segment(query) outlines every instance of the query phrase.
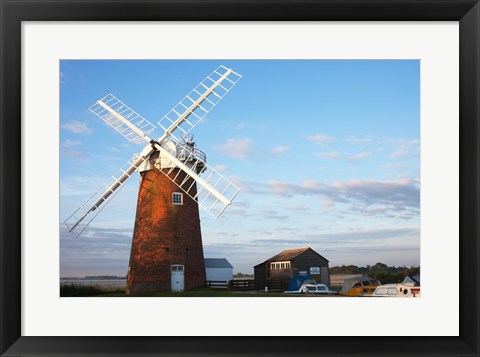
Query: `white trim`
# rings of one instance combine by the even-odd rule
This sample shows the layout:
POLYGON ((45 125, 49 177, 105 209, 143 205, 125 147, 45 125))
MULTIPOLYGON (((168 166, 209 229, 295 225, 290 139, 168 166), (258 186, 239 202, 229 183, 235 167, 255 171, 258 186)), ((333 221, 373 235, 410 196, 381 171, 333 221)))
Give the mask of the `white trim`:
POLYGON ((172 204, 175 205, 183 205, 183 193, 179 192, 173 192, 172 195, 172 204), (180 195, 176 197, 180 197, 180 202, 176 202, 176 198, 175 200, 176 195, 180 195))

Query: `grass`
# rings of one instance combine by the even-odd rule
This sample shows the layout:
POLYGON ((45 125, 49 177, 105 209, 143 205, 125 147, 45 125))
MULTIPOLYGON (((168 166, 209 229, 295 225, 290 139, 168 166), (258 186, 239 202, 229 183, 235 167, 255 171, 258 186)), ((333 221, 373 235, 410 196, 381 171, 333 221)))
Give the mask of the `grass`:
POLYGON ((73 284, 60 285, 60 297, 80 297, 99 296, 103 296, 109 294, 120 294, 117 296, 125 296, 125 289, 119 288, 106 287, 102 287, 97 285, 79 285, 71 283, 73 284))
MULTIPOLYGON (((233 291, 224 289, 198 288, 196 289, 190 289, 183 292, 152 292, 136 296, 139 297, 219 297, 286 297, 305 296, 307 295, 286 294, 279 292, 247 291, 233 291)), ((117 288, 112 288, 96 286, 87 286, 81 285, 70 284, 61 286, 60 291, 60 297, 126 297, 125 289, 117 288)))

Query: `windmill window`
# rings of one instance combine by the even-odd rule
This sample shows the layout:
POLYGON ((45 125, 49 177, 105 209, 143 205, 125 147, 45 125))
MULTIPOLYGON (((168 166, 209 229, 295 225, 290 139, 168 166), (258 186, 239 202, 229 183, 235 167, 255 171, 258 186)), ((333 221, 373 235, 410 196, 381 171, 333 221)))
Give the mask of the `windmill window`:
POLYGON ((183 205, 183 194, 178 192, 174 192, 173 194, 172 192, 172 204, 177 205, 183 205))

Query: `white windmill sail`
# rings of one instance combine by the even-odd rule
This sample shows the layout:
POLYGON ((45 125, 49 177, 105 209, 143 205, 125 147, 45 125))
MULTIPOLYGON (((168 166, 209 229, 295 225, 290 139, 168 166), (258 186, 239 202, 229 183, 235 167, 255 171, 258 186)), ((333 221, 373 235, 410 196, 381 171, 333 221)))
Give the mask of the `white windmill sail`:
POLYGON ((241 75, 228 68, 220 66, 215 70, 202 81, 191 91, 157 123, 165 132, 167 136, 172 135, 177 142, 182 137, 187 137, 189 132, 194 128, 196 124, 204 118, 206 114, 214 108, 234 86, 241 78, 241 75))
POLYGON ((64 221, 70 233, 71 232, 75 231, 75 236, 79 236, 97 215, 98 215, 120 190, 131 176, 135 173, 136 169, 144 163, 149 158, 150 154, 142 156, 138 156, 130 160, 115 174, 83 204, 64 221))
MULTIPOLYGON (((99 212, 113 197, 138 167, 142 165, 155 150, 159 151, 180 169, 185 175, 186 179, 180 184, 174 181, 183 191, 198 202, 199 206, 216 218, 223 212, 240 190, 223 176, 212 168, 208 166, 209 174, 206 179, 201 178, 197 171, 197 166, 201 164, 203 168, 200 172, 205 171, 207 164, 198 157, 180 160, 161 143, 171 139, 179 145, 174 133, 178 132, 185 137, 195 125, 226 95, 241 78, 239 74, 228 68, 220 66, 208 76, 183 99, 158 123, 166 131, 159 139, 153 140, 148 136, 155 128, 150 122, 134 111, 114 96, 110 94, 95 103, 90 110, 130 141, 137 142, 142 139, 150 143, 144 149, 140 157, 126 164, 126 168, 121 170, 119 177, 113 177, 113 182, 104 186, 65 221, 71 232, 80 228, 79 235, 99 212), (190 188, 186 188, 186 183, 192 180, 200 185, 197 193, 193 194, 191 188, 193 184, 189 184, 190 188), (92 216, 85 220, 93 211, 98 211, 92 216)), ((173 180, 172 175, 173 170, 161 171, 173 180)))
POLYGON ((127 105, 111 94, 109 94, 98 101, 88 109, 130 141, 137 143, 142 143, 143 139, 136 131, 132 130, 131 124, 147 135, 155 130, 155 126, 147 120, 127 106, 127 105), (115 115, 115 113, 119 114, 124 120, 119 119, 119 117, 115 115), (126 120, 130 125, 126 124, 125 121, 126 120))
MULTIPOLYGON (((164 174, 190 197, 198 202, 199 206, 215 218, 218 218, 228 206, 239 192, 239 188, 214 169, 206 164, 203 157, 195 155, 195 151, 191 151, 189 155, 179 160, 175 154, 182 145, 177 144, 177 147, 170 145, 160 146, 156 146, 162 156, 168 159, 169 164, 165 168, 159 167, 160 171, 164 174), (206 174, 202 177, 198 172, 206 174), (199 187, 194 187, 196 182, 199 187), (177 179, 181 176, 181 181, 177 179)), ((187 148, 182 152, 188 152, 187 148)))

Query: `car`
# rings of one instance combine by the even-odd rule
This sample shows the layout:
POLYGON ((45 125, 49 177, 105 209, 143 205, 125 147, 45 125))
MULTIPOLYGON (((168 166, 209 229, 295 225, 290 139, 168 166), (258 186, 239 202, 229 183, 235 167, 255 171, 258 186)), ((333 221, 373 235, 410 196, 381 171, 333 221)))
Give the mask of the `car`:
POLYGON ((330 290, 327 285, 314 282, 307 282, 303 284, 302 284, 298 290, 285 291, 285 293, 296 294, 337 294, 337 292, 335 291, 330 290))

